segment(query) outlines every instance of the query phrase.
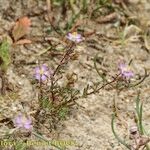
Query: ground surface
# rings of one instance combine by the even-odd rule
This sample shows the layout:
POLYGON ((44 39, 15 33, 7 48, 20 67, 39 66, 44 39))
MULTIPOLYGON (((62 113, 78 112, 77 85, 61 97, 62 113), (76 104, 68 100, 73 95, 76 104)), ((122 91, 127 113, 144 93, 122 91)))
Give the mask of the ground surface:
MULTIPOLYGON (((46 136, 53 138, 75 140, 78 146, 68 147, 69 150, 125 150, 125 148, 119 144, 114 137, 111 130, 111 116, 113 111, 114 99, 117 103, 120 116, 124 121, 117 122, 119 123, 117 133, 128 135, 127 129, 122 128, 125 121, 129 126, 133 121, 133 114, 135 105, 134 101, 137 95, 137 91, 141 90, 141 98, 144 102, 144 122, 146 127, 150 129, 149 107, 150 93, 150 78, 147 78, 138 88, 122 91, 118 97, 115 90, 103 89, 97 94, 78 100, 79 105, 84 107, 74 108, 73 109, 67 119, 59 124, 56 131, 46 136)), ((54 38, 53 35, 48 34, 44 31, 50 26, 46 18, 45 5, 45 1, 36 1, 28 0, 27 2, 23 1, 5 0, 5 1, 0 0, 0 38, 7 36, 14 23, 17 18, 24 15, 28 15, 32 22, 31 36, 35 42, 26 46, 17 46, 12 49, 14 60, 7 73, 9 81, 17 96, 15 100, 7 98, 0 101, 1 115, 1 119, 4 119, 6 116, 11 118, 14 113, 22 109, 18 101, 23 102, 25 106, 26 110, 35 110, 32 107, 37 100, 37 92, 32 84, 33 69, 36 65, 37 62, 46 62, 49 66, 53 66, 59 60, 59 56, 52 56, 50 52, 47 52, 42 55, 39 53, 49 45, 48 41, 42 41, 42 36, 47 37, 54 38)), ((99 69, 107 71, 109 75, 114 75, 117 70, 118 59, 123 59, 128 62, 133 58, 132 66, 136 74, 144 75, 144 67, 150 73, 150 57, 149 50, 145 48, 144 43, 140 38, 133 40, 125 40, 123 45, 119 33, 112 22, 104 24, 99 24, 91 20, 85 22, 83 25, 90 31, 96 30, 96 33, 86 39, 74 49, 79 53, 79 59, 69 63, 66 67, 66 73, 74 73, 78 74, 78 81, 76 86, 81 90, 83 90, 83 86, 86 82, 90 84, 94 81, 100 80, 96 72, 93 68, 93 59, 96 54, 102 59, 100 64, 98 65, 99 69)), ((136 17, 139 22, 139 28, 144 32, 144 27, 150 20, 150 1, 142 0, 140 1, 142 2, 134 1, 130 4, 129 8, 132 12, 131 17, 136 17)), ((128 38, 132 38, 133 35, 139 35, 131 31, 128 38)), ((7 127, 2 125, 0 129, 1 133, 7 127)), ((122 27, 122 33, 126 30, 122 27)))

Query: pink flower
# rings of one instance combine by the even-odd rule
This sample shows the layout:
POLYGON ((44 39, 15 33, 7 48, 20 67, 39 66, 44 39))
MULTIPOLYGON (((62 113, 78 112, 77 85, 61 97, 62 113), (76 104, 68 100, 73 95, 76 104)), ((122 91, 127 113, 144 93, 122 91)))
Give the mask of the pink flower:
POLYGON ((119 68, 120 73, 123 78, 128 79, 128 80, 134 76, 133 70, 132 72, 131 69, 128 67, 130 66, 128 66, 124 63, 120 63, 118 68, 119 68))
POLYGON ((80 33, 79 35, 77 32, 72 32, 74 33, 68 33, 67 38, 68 39, 74 42, 78 43, 82 41, 83 39, 80 33))
POLYGON ((32 129, 32 123, 31 118, 27 117, 24 115, 23 114, 19 114, 14 120, 14 125, 18 128, 27 129, 28 130, 32 129))
POLYGON ((48 79, 52 73, 52 71, 50 71, 48 67, 46 67, 48 66, 44 64, 40 66, 37 66, 35 69, 35 77, 39 82, 44 81, 48 79))

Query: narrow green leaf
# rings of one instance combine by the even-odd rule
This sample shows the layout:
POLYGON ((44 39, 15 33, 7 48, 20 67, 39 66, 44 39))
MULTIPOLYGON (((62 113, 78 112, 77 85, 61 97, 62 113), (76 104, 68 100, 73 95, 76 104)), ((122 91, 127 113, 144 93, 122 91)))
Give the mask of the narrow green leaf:
POLYGON ((97 69, 96 59, 98 58, 97 55, 95 56, 93 62, 94 60, 94 67, 99 76, 103 79, 103 83, 105 81, 107 81, 105 77, 101 72, 100 74, 98 67, 97 69))
MULTIPOLYGON (((50 142, 48 139, 39 134, 35 132, 32 132, 35 136, 41 139, 46 142, 50 142)), ((51 145, 55 147, 59 150, 63 150, 63 149, 51 143, 51 145)))
POLYGON ((115 137, 118 141, 120 143, 126 147, 127 149, 131 150, 130 146, 126 143, 123 141, 125 140, 123 140, 119 137, 115 131, 114 126, 115 114, 113 114, 112 117, 111 125, 112 131, 115 137))
POLYGON ((82 2, 83 4, 83 8, 82 9, 85 14, 87 11, 87 0, 83 0, 82 2))
POLYGON ((2 44, 0 46, 0 68, 3 69, 1 70, 5 72, 7 69, 9 65, 11 60, 10 59, 10 55, 9 50, 10 46, 6 39, 4 40, 3 40, 2 44))

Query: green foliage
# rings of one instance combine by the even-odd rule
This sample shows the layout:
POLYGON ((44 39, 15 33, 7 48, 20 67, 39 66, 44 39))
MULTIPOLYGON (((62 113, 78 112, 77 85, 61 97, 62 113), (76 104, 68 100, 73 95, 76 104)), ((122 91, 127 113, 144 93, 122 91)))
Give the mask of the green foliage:
POLYGON ((83 8, 82 9, 84 13, 86 13, 88 8, 87 0, 83 0, 82 4, 83 2, 83 8))
POLYGON ((144 134, 144 131, 142 123, 142 113, 143 105, 140 101, 140 97, 139 99, 140 94, 139 92, 136 100, 136 117, 138 126, 140 133, 140 134, 144 134))
POLYGON ((95 56, 93 62, 94 60, 94 67, 96 71, 100 77, 101 79, 102 77, 103 82, 107 81, 106 78, 105 74, 104 73, 100 73, 98 67, 97 66, 97 62, 96 64, 97 59, 99 59, 97 55, 95 56))
POLYGON ((10 63, 11 59, 10 60, 10 55, 9 50, 10 46, 7 40, 6 39, 4 40, 3 41, 0 47, 0 67, 2 71, 6 72, 7 69, 10 63))
POLYGON ((26 150, 27 148, 25 143, 20 141, 15 143, 17 144, 13 147, 15 147, 15 150, 26 150))
MULTIPOLYGON (((49 142, 49 140, 42 135, 38 133, 33 131, 32 134, 42 140, 46 142, 49 142)), ((57 148, 59 150, 64 150, 62 148, 58 147, 58 146, 51 143, 51 146, 53 146, 57 148)))
MULTIPOLYGON (((136 99, 136 109, 135 107, 136 115, 136 119, 137 123, 136 121, 138 128, 138 132, 139 130, 140 135, 147 135, 147 133, 144 128, 142 120, 143 118, 143 104, 140 100, 140 94, 139 91, 136 99)), ((119 137, 114 128, 115 113, 114 115, 113 113, 111 124, 112 131, 114 135, 118 142, 125 146, 127 149, 131 150, 131 148, 124 140, 119 137)), ((146 149, 148 150, 150 149, 147 143, 146 145, 146 149)))
POLYGON ((77 19, 78 17, 79 19, 80 12, 78 13, 73 15, 71 19, 67 22, 65 30, 66 29, 68 31, 71 29, 77 19))
MULTIPOLYGON (((136 117, 137 121, 138 129, 141 135, 147 135, 147 133, 145 129, 144 128, 142 120, 143 120, 143 104, 140 100, 140 92, 138 92, 138 95, 136 99, 136 110, 135 108, 136 112, 136 117)), ((146 148, 148 150, 150 150, 150 149, 147 143, 146 148)))
POLYGON ((52 0, 52 3, 57 6, 59 6, 65 1, 63 0, 52 0))
POLYGON ((109 1, 109 0, 99 0, 99 4, 101 5, 105 5, 110 2, 109 1))
POLYGON ((69 108, 65 107, 62 107, 59 111, 59 118, 61 119, 65 119, 66 115, 68 114, 69 108))
POLYGON ((48 108, 49 110, 53 107, 51 101, 50 102, 49 98, 45 97, 41 100, 42 104, 42 107, 43 109, 48 108))
POLYGON ((112 131, 114 135, 118 142, 125 146, 127 149, 131 150, 130 146, 124 141, 126 140, 121 139, 116 132, 114 128, 114 127, 115 113, 114 115, 113 113, 112 118, 111 125, 112 131))

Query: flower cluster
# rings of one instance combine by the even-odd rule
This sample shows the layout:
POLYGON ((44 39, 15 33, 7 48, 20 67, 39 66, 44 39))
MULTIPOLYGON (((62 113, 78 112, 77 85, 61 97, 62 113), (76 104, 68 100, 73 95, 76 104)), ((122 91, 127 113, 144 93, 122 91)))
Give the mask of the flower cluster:
POLYGON ((20 114, 17 116, 16 117, 13 122, 14 122, 15 127, 23 129, 31 130, 32 128, 32 122, 30 117, 28 115, 28 117, 23 114, 20 114))
POLYGON ((35 77, 39 82, 43 82, 47 80, 49 77, 50 79, 51 74, 52 76, 52 71, 48 69, 50 68, 46 67, 48 66, 44 64, 40 66, 37 66, 35 69, 35 77))
POLYGON ((74 33, 68 33, 67 38, 68 39, 71 41, 78 43, 82 41, 83 39, 80 33, 79 35, 77 32, 72 32, 74 33))
POLYGON ((123 63, 120 63, 118 67, 121 75, 123 78, 128 80, 132 78, 134 75, 133 70, 132 72, 130 68, 127 64, 123 63))

